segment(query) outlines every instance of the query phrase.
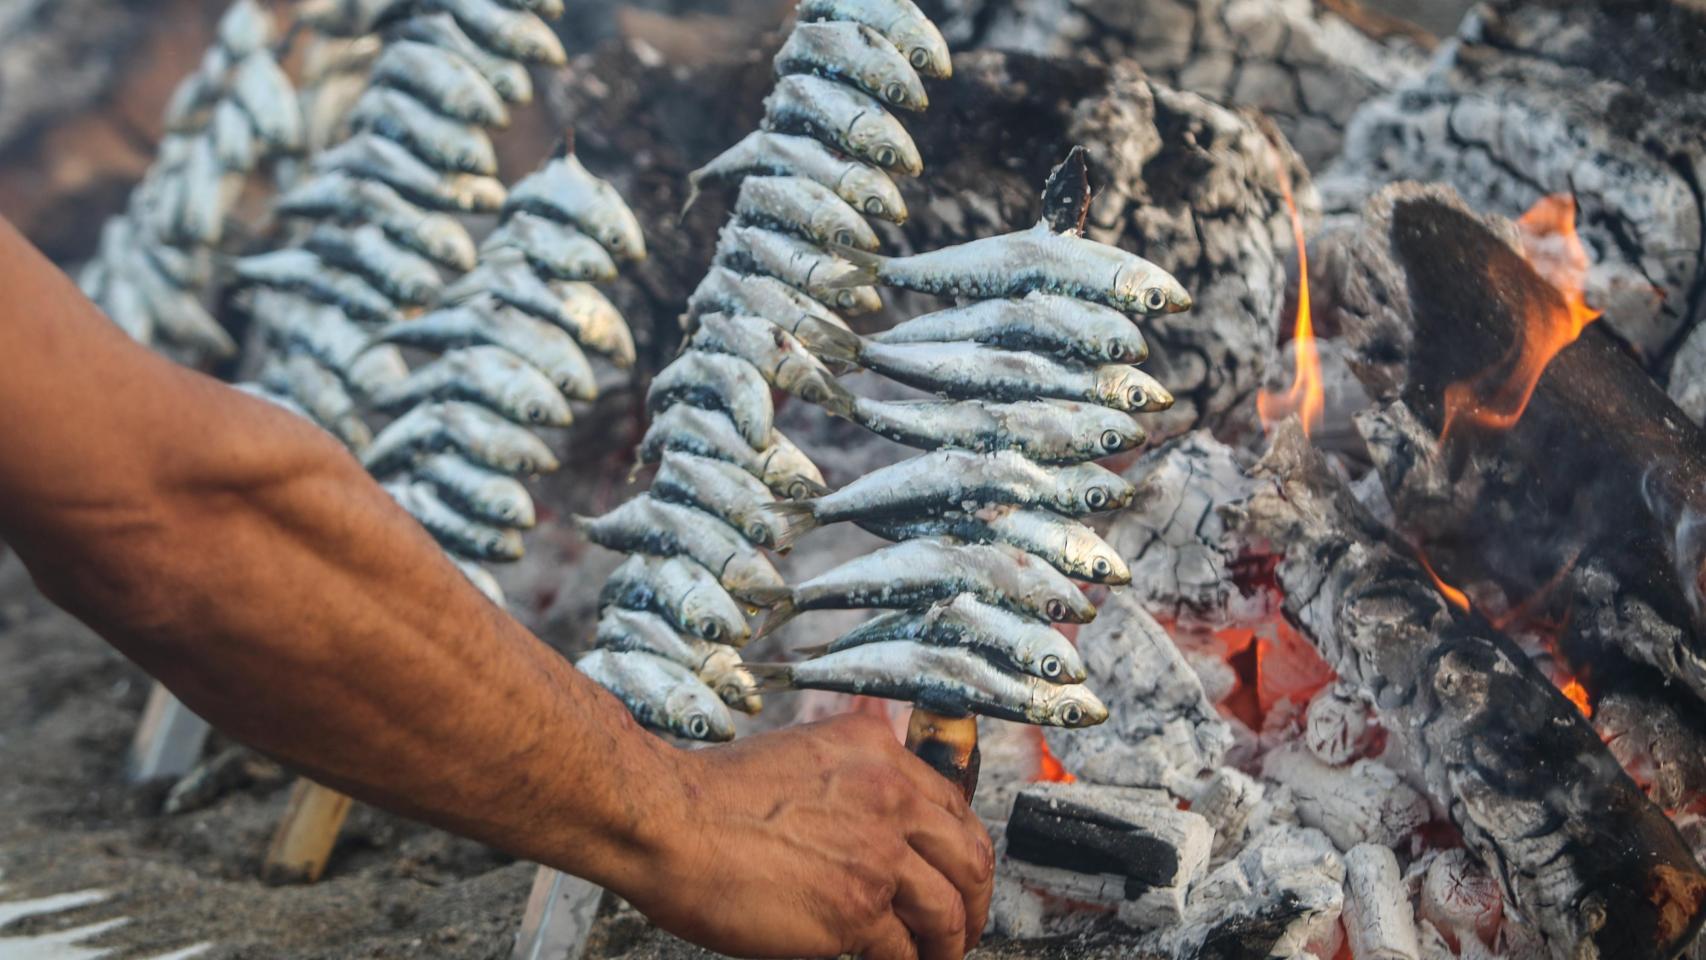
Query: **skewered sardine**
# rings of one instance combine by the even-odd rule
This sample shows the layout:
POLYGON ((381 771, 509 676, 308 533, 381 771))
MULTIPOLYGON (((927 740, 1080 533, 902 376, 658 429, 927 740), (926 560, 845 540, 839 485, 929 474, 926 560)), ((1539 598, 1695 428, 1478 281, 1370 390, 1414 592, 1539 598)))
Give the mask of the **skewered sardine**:
POLYGON ((366 130, 401 143, 422 160, 439 170, 493 176, 499 173, 496 152, 489 136, 480 127, 441 114, 409 94, 393 88, 372 86, 358 99, 348 115, 351 130, 366 130))
POLYGON ((881 343, 969 341, 1007 349, 1035 351, 1062 359, 1093 365, 1142 363, 1149 355, 1149 347, 1136 324, 1116 310, 1074 298, 1034 292, 1022 298, 979 301, 912 318, 870 338, 881 343))
POLYGON ((533 99, 534 89, 530 72, 525 64, 493 53, 472 40, 449 13, 411 15, 396 31, 397 39, 414 40, 452 52, 474 66, 504 100, 513 104, 527 103, 533 99))
POLYGON ((744 274, 713 264, 689 300, 684 326, 690 325, 691 319, 712 312, 751 315, 765 318, 797 336, 809 337, 817 322, 845 330, 847 325, 839 316, 817 301, 775 278, 754 274, 744 274))
POLYGON ((520 251, 537 271, 553 279, 568 281, 599 282, 614 280, 618 273, 617 265, 605 247, 573 226, 525 211, 518 211, 511 214, 484 242, 483 249, 493 251, 506 248, 520 251))
POLYGON ((1051 512, 1008 505, 997 505, 970 511, 957 511, 916 518, 876 518, 861 520, 860 525, 886 539, 907 540, 922 537, 947 537, 970 543, 997 543, 1012 546, 1043 560, 1067 576, 1093 583, 1116 586, 1131 583, 1130 570, 1114 549, 1084 523, 1051 512))
POLYGON ((231 78, 231 95, 248 115, 257 134, 275 149, 284 152, 299 151, 305 144, 305 126, 293 84, 269 51, 259 51, 243 57, 237 64, 231 78))
POLYGON ((412 476, 433 486, 443 500, 471 518, 493 525, 526 530, 535 526, 537 518, 535 506, 524 485, 512 477, 472 463, 453 453, 441 453, 427 457, 413 466, 412 476))
POLYGON ((655 376, 647 395, 647 409, 654 414, 680 402, 727 413, 750 444, 757 450, 767 444, 773 430, 774 408, 770 386, 753 365, 738 357, 694 350, 684 354, 655 376))
POLYGON ((434 301, 442 290, 442 278, 431 262, 419 254, 394 243, 382 229, 371 224, 349 229, 323 224, 311 234, 306 247, 327 263, 358 275, 395 303, 421 305, 434 301))
POLYGON ((598 623, 596 643, 598 647, 615 651, 638 650, 658 655, 690 669, 728 705, 755 715, 762 706, 753 677, 746 671, 739 655, 732 647, 682 635, 656 614, 620 609, 606 610, 598 623))
POLYGON ((691 209, 705 183, 727 181, 750 175, 796 176, 808 179, 828 188, 865 215, 903 224, 908 218, 908 211, 896 185, 887 173, 872 165, 839 154, 812 137, 760 130, 752 133, 689 176, 690 192, 685 207, 691 209))
POLYGON ((643 233, 636 217, 612 184, 593 175, 565 146, 550 163, 516 183, 509 197, 506 209, 512 211, 522 210, 573 225, 599 242, 616 259, 624 261, 642 261, 648 255, 643 233))
POLYGON ((505 304, 486 299, 474 299, 462 304, 438 310, 416 320, 403 321, 383 328, 372 338, 375 344, 393 343, 432 349, 441 352, 467 346, 490 345, 506 349, 543 372, 563 395, 573 398, 596 397, 597 387, 594 371, 574 339, 561 328, 505 304))
POLYGON ((751 631, 740 609, 712 573, 693 560, 681 556, 661 557, 634 555, 610 574, 600 595, 600 608, 611 606, 638 611, 653 611, 671 621, 677 629, 706 641, 737 646, 743 645, 750 639, 751 631))
POLYGON ((520 254, 501 249, 488 256, 479 266, 445 289, 444 301, 451 304, 493 297, 522 311, 553 323, 568 332, 582 347, 604 355, 622 370, 631 367, 637 356, 631 331, 615 306, 593 286, 584 283, 542 280, 520 254))
POLYGON ((373 394, 374 405, 382 410, 403 410, 429 400, 462 400, 478 403, 519 423, 543 426, 566 427, 574 421, 568 402, 545 375, 524 360, 499 346, 474 346, 454 350, 412 372, 405 380, 373 394))
POLYGON ((759 479, 779 495, 794 498, 818 495, 827 492, 822 474, 803 452, 779 433, 773 433, 768 446, 760 451, 753 448, 726 414, 683 404, 673 406, 654 418, 640 445, 640 462, 657 463, 669 451, 686 452, 735 464, 759 479))
POLYGON ((747 668, 758 679, 761 690, 788 689, 822 689, 912 702, 926 709, 951 715, 976 713, 1014 721, 1064 727, 1088 727, 1105 721, 1109 711, 1089 689, 1079 684, 1056 684, 1033 677, 1014 675, 967 649, 896 640, 861 645, 796 664, 752 664, 747 668))
POLYGON ((1040 397, 1094 403, 1128 412, 1152 412, 1170 409, 1175 398, 1152 377, 1133 366, 1114 364, 1091 368, 1024 351, 1010 351, 975 343, 884 343, 831 334, 828 341, 817 344, 818 352, 829 359, 851 361, 903 383, 952 397, 1016 402, 1040 397))
POLYGON ((560 67, 567 63, 567 54, 555 32, 535 14, 495 0, 423 0, 421 5, 425 10, 446 12, 452 15, 467 34, 482 46, 498 54, 524 62, 560 67))
POLYGON ((922 539, 889 546, 848 562, 790 589, 761 631, 761 636, 807 610, 882 608, 903 609, 969 592, 988 602, 1055 622, 1090 622, 1097 610, 1073 583, 1047 563, 1016 548, 1000 544, 964 545, 922 539))
POLYGON ((820 525, 851 521, 912 518, 997 504, 1044 508, 1072 516, 1125 507, 1135 494, 1135 487, 1111 471, 1092 463, 1053 469, 1039 465, 1012 451, 982 454, 959 450, 941 450, 873 471, 830 494, 808 500, 773 504, 763 510, 781 526, 781 534, 771 546, 784 550, 802 534, 820 525))
POLYGON ((394 322, 401 318, 392 300, 361 276, 331 266, 313 251, 302 248, 287 248, 240 259, 235 266, 236 276, 243 282, 294 292, 345 311, 353 318, 370 322, 394 322))
POLYGON ((718 517, 742 532, 748 540, 763 546, 774 546, 775 531, 780 525, 762 512, 761 508, 776 501, 775 495, 763 482, 735 464, 680 451, 672 451, 664 454, 650 489, 652 495, 660 499, 696 507, 718 517))
POLYGON ((575 522, 587 538, 611 550, 657 556, 687 556, 712 572, 727 591, 737 598, 764 607, 786 594, 786 586, 770 560, 733 528, 717 518, 694 509, 641 495, 598 518, 575 517, 575 522))
POLYGON ((797 15, 802 21, 825 20, 846 20, 862 23, 874 29, 893 43, 920 73, 935 78, 949 78, 952 74, 952 62, 948 45, 938 29, 911 0, 802 0, 797 9, 797 15))
POLYGON ((389 186, 376 180, 362 179, 343 172, 332 172, 314 176, 295 186, 281 197, 275 207, 284 215, 336 220, 345 223, 372 223, 378 226, 394 241, 425 256, 444 267, 460 272, 472 271, 477 261, 477 249, 466 229, 453 217, 426 210, 405 199, 389 186))
POLYGON ((372 68, 372 82, 396 87, 414 95, 446 116, 487 127, 503 128, 509 125, 510 115, 502 97, 476 66, 454 52, 426 43, 409 40, 400 40, 388 44, 372 68))
POLYGON ((796 653, 811 657, 877 642, 905 640, 936 645, 969 647, 1015 670, 1056 683, 1082 683, 1087 677, 1087 670, 1076 648, 1062 633, 1047 624, 982 601, 964 593, 921 610, 894 611, 877 616, 828 644, 798 649, 796 653))
POLYGON ((419 405, 381 430, 361 458, 371 474, 384 475, 399 470, 423 455, 454 449, 473 462, 516 477, 556 471, 560 464, 547 445, 532 432, 482 408, 467 403, 445 402, 419 405))
POLYGON ((883 307, 877 290, 869 286, 835 286, 837 279, 857 272, 844 260, 798 238, 757 227, 730 225, 720 233, 716 262, 737 272, 756 273, 773 277, 846 314, 855 316, 875 312, 883 307))
POLYGON ((648 727, 691 740, 725 743, 735 737, 733 718, 716 694, 685 667, 672 661, 645 652, 598 649, 577 660, 577 668, 615 695, 640 723, 648 727))
POLYGON ((689 341, 694 350, 730 354, 747 362, 773 387, 824 407, 829 413, 846 418, 850 413, 855 398, 835 378, 819 359, 796 337, 762 317, 749 315, 705 314, 700 319, 700 329, 689 341))
POLYGON ((1035 291, 1085 299, 1132 314, 1152 315, 1180 312, 1191 308, 1193 300, 1176 279, 1146 259, 1072 233, 1057 233, 1041 222, 1032 228, 910 256, 889 258, 861 251, 835 247, 833 251, 856 266, 856 271, 833 282, 852 286, 880 283, 937 295, 982 299, 1016 297, 1035 291))
POLYGON ((446 549, 468 559, 483 561, 515 561, 523 555, 522 539, 519 531, 495 527, 468 519, 444 502, 430 485, 419 483, 393 482, 381 486, 446 549))
POLYGON ((867 250, 878 249, 879 240, 867 221, 844 200, 828 188, 812 180, 797 176, 750 176, 743 180, 735 209, 736 217, 744 223, 791 234, 817 244, 835 243, 867 250))
POLYGON ((260 382, 271 390, 289 397, 309 413, 310 417, 335 435, 348 447, 359 450, 372 440, 372 433, 360 416, 358 407, 338 373, 324 366, 307 353, 295 353, 281 358, 272 358, 263 368, 259 377, 260 382))
POLYGON ((395 141, 374 135, 358 135, 317 155, 310 163, 317 172, 343 171, 358 178, 380 181, 405 197, 437 209, 448 209, 466 212, 494 212, 501 208, 506 195, 502 183, 493 177, 460 173, 447 173, 436 170, 395 141))
POLYGON ((928 97, 918 72, 890 40, 865 25, 851 21, 800 22, 773 61, 778 75, 811 73, 854 86, 894 107, 916 111, 927 109, 928 97))
POLYGON ((861 397, 856 400, 852 419, 874 432, 898 443, 922 449, 957 448, 979 452, 1011 450, 1040 463, 1075 463, 1093 460, 1136 448, 1147 442, 1147 435, 1132 416, 1100 405, 1051 400, 993 403, 977 400, 960 401, 928 400, 879 401, 861 397))
POLYGON ((765 129, 785 133, 801 133, 816 137, 850 155, 890 172, 917 177, 924 168, 917 146, 902 124, 875 98, 851 87, 813 75, 791 75, 780 78, 770 96, 765 99, 765 129))

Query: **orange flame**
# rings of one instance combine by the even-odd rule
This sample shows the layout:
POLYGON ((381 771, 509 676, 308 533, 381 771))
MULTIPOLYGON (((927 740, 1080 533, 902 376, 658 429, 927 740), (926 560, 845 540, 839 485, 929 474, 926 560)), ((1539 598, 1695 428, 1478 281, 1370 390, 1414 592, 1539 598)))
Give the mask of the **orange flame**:
POLYGON ((1471 610, 1471 602, 1466 593, 1447 583, 1438 575, 1425 555, 1418 552, 1417 557, 1425 571, 1444 598, 1453 606, 1466 613, 1471 610))
POLYGON ((1564 696, 1572 702, 1585 717, 1591 719, 1593 715, 1593 709, 1589 700, 1588 692, 1578 679, 1571 678, 1559 688, 1564 696))
POLYGON ((1258 415, 1265 430, 1271 431, 1274 425, 1295 413, 1300 415, 1304 432, 1307 437, 1322 423, 1325 408, 1319 351, 1313 329, 1308 278, 1308 263, 1303 224, 1294 199, 1289 171, 1276 152, 1276 163, 1283 195, 1290 216, 1299 265, 1299 292, 1293 341, 1295 360, 1294 378, 1290 387, 1283 395, 1263 390, 1257 396, 1258 415))
POLYGON ((1524 320, 1524 336, 1514 348, 1514 357, 1505 374, 1506 365, 1449 386, 1445 393, 1445 419, 1440 441, 1443 446, 1459 420, 1492 430, 1505 430, 1515 425, 1528 405, 1544 371, 1555 356, 1581 336, 1584 329, 1602 314, 1585 303, 1584 290, 1589 263, 1587 253, 1576 231, 1576 203, 1567 193, 1545 196, 1518 220, 1526 258, 1563 295, 1564 311, 1533 309, 1524 320))
POLYGON ((1057 757, 1052 753, 1040 728, 1036 728, 1036 737, 1039 754, 1039 768, 1034 782, 1067 783, 1075 783, 1077 778, 1067 770, 1057 757))

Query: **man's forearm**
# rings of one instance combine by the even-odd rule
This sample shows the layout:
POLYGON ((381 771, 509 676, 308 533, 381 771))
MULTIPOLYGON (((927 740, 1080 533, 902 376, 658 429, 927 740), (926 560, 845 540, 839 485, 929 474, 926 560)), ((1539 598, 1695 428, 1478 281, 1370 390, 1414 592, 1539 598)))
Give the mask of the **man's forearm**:
POLYGON ((0 424, 0 537, 12 543, 48 595, 87 622, 220 728, 342 790, 621 888, 657 814, 683 804, 674 770, 680 755, 638 729, 622 708, 475 591, 428 538, 331 439, 295 417, 156 358, 124 337, 12 231, 0 225, 0 424))

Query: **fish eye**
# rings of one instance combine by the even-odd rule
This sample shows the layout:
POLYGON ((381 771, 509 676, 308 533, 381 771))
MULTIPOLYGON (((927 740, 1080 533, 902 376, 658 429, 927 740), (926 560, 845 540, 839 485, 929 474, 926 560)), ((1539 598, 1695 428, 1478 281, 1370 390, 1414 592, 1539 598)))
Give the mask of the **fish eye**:
POLYGON ((1084 720, 1083 709, 1078 703, 1068 702, 1062 706, 1060 716, 1064 724, 1070 727, 1078 726, 1084 720))
POLYGON ((1101 444, 1104 450, 1110 452, 1118 451, 1124 447, 1124 437, 1117 431, 1113 430, 1109 430, 1104 432, 1101 438, 1101 444))
POLYGON ((697 740, 703 740, 709 733, 709 723, 703 715, 695 714, 686 721, 686 729, 690 737, 697 740))
POLYGON ((1164 290, 1157 288, 1152 288, 1144 294, 1143 301, 1145 308, 1151 311, 1160 311, 1166 307, 1168 298, 1164 290))
POLYGON ((1127 359, 1127 353, 1123 344, 1115 342, 1108 345, 1106 352, 1108 359, 1113 362, 1121 362, 1127 359))
POLYGON ((773 541, 770 532, 760 521, 755 520, 747 525, 746 532, 747 539, 756 545, 765 546, 770 546, 773 541))
POLYGON ((799 500, 808 498, 811 492, 809 487, 804 480, 795 480, 788 485, 788 495, 790 499, 799 500))
POLYGON ((893 147, 885 145, 877 149, 874 155, 874 159, 878 165, 885 168, 894 166, 898 160, 898 156, 896 151, 893 147))
POLYGON ((622 250, 625 246, 625 239, 620 232, 614 228, 609 228, 603 232, 603 240, 606 246, 616 250, 622 250))
POLYGON ((1057 678, 1063 673, 1063 666, 1059 657, 1050 655, 1043 658, 1040 664, 1041 673, 1044 677, 1052 680, 1057 678))
POLYGON ((836 300, 839 307, 844 310, 851 309, 857 306, 857 297, 853 290, 849 289, 844 289, 838 292, 836 300))
POLYGON ((801 390, 801 397, 811 403, 822 403, 825 397, 824 392, 820 385, 812 383, 804 386, 801 390))
POLYGON ((904 86, 899 83, 890 83, 885 89, 884 93, 885 97, 890 103, 899 105, 905 103, 907 98, 904 86))
POLYGON ((835 243, 842 246, 852 246, 854 239, 851 231, 843 229, 836 233, 834 239, 835 243))
POLYGON ((1060 621, 1064 619, 1066 615, 1066 604, 1061 600, 1057 598, 1048 601, 1045 607, 1045 611, 1050 620, 1056 621, 1060 621))
POLYGON ((1085 502, 1091 509, 1099 510, 1107 505, 1109 498, 1108 492, 1104 488, 1098 487, 1092 487, 1085 493, 1085 502))
POLYGON ((1092 562, 1092 572, 1099 578, 1104 578, 1111 574, 1112 570, 1112 565, 1106 558, 1098 557, 1092 562))
POLYGON ((922 47, 915 47, 911 52, 909 56, 909 61, 915 69, 923 70, 929 67, 931 63, 931 55, 929 49, 922 47))
POLYGON ((549 418, 549 412, 543 405, 536 403, 529 403, 526 411, 528 419, 537 424, 544 424, 549 418))
POLYGON ((869 196, 863 202, 863 207, 865 212, 870 215, 877 216, 883 215, 886 211, 886 207, 882 199, 874 196, 869 196))
POLYGON ((720 625, 713 620, 706 620, 701 623, 699 633, 702 638, 709 641, 716 641, 721 637, 722 633, 720 625))
POLYGON ((1141 409, 1145 404, 1145 399, 1142 387, 1139 385, 1134 385, 1127 390, 1127 401, 1130 407, 1134 409, 1141 409))

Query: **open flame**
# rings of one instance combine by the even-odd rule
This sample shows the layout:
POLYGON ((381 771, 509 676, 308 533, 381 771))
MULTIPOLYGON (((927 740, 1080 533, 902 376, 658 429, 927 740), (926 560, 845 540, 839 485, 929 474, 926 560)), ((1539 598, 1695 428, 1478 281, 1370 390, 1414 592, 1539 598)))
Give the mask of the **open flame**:
POLYGON ((1290 217, 1299 266, 1299 282, 1297 311, 1293 338, 1295 362, 1294 377, 1290 387, 1284 394, 1261 390, 1257 397, 1258 415, 1265 430, 1271 431, 1275 425, 1293 414, 1299 414, 1305 435, 1309 437, 1322 421, 1325 407, 1319 350, 1313 328, 1309 290, 1307 249, 1302 221, 1294 198, 1289 171, 1276 152, 1276 163, 1283 195, 1290 217))
POLYGON ((1041 729, 1035 727, 1039 761, 1039 768, 1035 778, 1036 782, 1065 783, 1074 783, 1077 779, 1051 751, 1041 729))
POLYGON ((1590 702, 1588 692, 1579 680, 1571 677, 1559 688, 1565 697, 1570 700, 1585 717, 1591 719, 1593 715, 1593 709, 1590 702))
POLYGON ((1579 338, 1585 328, 1602 314, 1586 304, 1584 293, 1589 261, 1576 229, 1576 203, 1567 193, 1544 196, 1518 220, 1526 258, 1563 295, 1564 311, 1534 308, 1524 320, 1524 337, 1513 349, 1513 358, 1473 378, 1450 385, 1445 392, 1445 419, 1439 443, 1444 444, 1460 421, 1491 430, 1508 430, 1520 420, 1548 364, 1559 352, 1579 338))

